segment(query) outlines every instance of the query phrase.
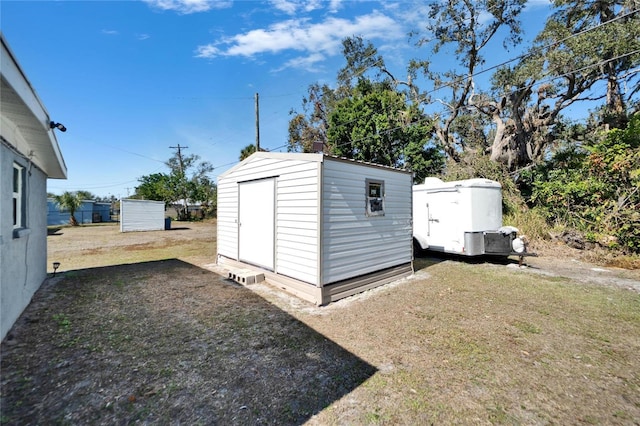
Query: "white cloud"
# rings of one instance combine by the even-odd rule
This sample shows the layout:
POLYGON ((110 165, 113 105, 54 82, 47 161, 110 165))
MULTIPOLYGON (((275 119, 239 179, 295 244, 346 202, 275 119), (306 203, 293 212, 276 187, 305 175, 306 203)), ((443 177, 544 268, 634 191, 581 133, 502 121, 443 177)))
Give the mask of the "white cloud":
POLYGON ((197 53, 196 57, 208 58, 212 58, 220 55, 221 53, 220 49, 219 49, 212 44, 208 44, 210 45, 199 46, 196 51, 197 53))
POLYGON ((103 34, 110 35, 117 35, 120 33, 116 30, 109 30, 103 29, 102 32, 103 34))
POLYGON ((323 3, 322 0, 309 0, 305 2, 304 3, 304 9, 306 12, 310 12, 323 7, 323 3))
MULTIPOLYGON (((280 11, 285 13, 289 15, 296 15, 301 9, 305 12, 310 12, 319 9, 323 7, 323 0, 270 0, 271 6, 280 11)), ((332 0, 332 4, 337 0, 332 0)))
POLYGON ((337 12, 341 7, 343 0, 330 0, 328 10, 333 13, 337 12))
POLYGON ((272 71, 278 72, 288 68, 294 68, 303 69, 309 72, 315 72, 322 71, 322 68, 318 64, 322 62, 326 59, 326 56, 320 53, 313 53, 305 57, 300 57, 292 59, 288 61, 279 68, 272 71))
POLYGON ((219 9, 231 7, 233 3, 232 0, 142 0, 150 6, 162 10, 170 10, 175 11, 181 14, 188 14, 208 11, 214 9, 219 9))
POLYGON ((287 14, 292 15, 297 11, 299 4, 298 2, 287 0, 271 0, 271 5, 276 9, 287 14))
POLYGON ((136 36, 138 40, 145 40, 150 38, 151 36, 148 34, 137 34, 136 36))
POLYGON ((196 51, 196 56, 204 58, 227 57, 233 57, 237 56, 253 58, 261 54, 275 54, 290 50, 302 52, 306 52, 306 56, 291 60, 283 66, 308 68, 328 56, 339 54, 343 38, 353 36, 360 36, 368 40, 381 40, 386 41, 403 39, 404 31, 401 24, 379 12, 374 12, 369 14, 357 17, 352 20, 330 17, 319 23, 312 23, 307 19, 292 19, 274 24, 265 29, 257 29, 229 37, 225 37, 207 45, 199 46, 196 51))

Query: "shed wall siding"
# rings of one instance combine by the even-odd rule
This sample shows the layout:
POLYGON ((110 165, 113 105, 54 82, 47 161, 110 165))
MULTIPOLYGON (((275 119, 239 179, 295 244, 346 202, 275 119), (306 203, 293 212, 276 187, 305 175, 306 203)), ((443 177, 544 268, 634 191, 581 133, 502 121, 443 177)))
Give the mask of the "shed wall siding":
POLYGON ((287 159, 263 158, 255 158, 220 178, 218 184, 218 254, 238 260, 238 182, 276 177, 275 256, 275 272, 284 275, 316 285, 318 284, 318 241, 319 163, 314 161, 287 159))
MULTIPOLYGON (((51 226, 54 225, 62 225, 69 224, 70 220, 70 214, 68 210, 61 211, 59 206, 53 198, 47 200, 47 225, 51 226)), ((85 200, 75 212, 74 215, 77 221, 82 224, 86 224, 93 223, 93 215, 95 211, 95 202, 87 200, 85 200)))
POLYGON ((238 184, 232 175, 227 178, 219 178, 217 192, 217 250, 218 254, 238 261, 238 225, 237 221, 238 217, 238 184))
POLYGON ((100 222, 111 222, 111 203, 100 203, 96 202, 93 207, 93 215, 99 214, 100 222))
POLYGON ((406 173, 380 168, 334 160, 325 160, 323 169, 322 232, 322 281, 323 285, 411 262, 412 258, 411 193, 412 189, 412 176, 406 173), (366 216, 366 179, 384 180, 385 197, 384 202, 385 216, 370 217, 366 216))
POLYGON ((143 231, 164 230, 165 210, 164 202, 160 201, 121 199, 121 209, 120 228, 121 232, 143 231))

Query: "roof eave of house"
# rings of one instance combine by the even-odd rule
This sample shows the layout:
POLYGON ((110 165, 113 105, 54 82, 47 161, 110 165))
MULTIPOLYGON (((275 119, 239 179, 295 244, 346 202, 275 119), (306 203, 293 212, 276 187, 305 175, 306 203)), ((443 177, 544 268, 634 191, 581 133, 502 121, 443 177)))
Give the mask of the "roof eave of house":
POLYGON ((0 110, 1 119, 0 128, 4 141, 42 170, 49 178, 62 179, 67 179, 67 168, 54 132, 50 127, 50 117, 42 102, 33 88, 9 47, 2 33, 0 33, 1 45, 0 67, 2 91, 0 110))

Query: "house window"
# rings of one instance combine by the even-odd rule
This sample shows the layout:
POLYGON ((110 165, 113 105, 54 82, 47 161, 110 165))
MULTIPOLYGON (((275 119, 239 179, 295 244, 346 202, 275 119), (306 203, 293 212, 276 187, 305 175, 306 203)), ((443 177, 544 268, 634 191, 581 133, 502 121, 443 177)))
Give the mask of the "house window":
POLYGON ((13 189, 12 193, 13 213, 13 229, 26 227, 25 221, 24 202, 24 168, 14 163, 13 166, 13 189))
POLYGON ((378 180, 366 179, 366 216, 384 216, 384 181, 378 180))

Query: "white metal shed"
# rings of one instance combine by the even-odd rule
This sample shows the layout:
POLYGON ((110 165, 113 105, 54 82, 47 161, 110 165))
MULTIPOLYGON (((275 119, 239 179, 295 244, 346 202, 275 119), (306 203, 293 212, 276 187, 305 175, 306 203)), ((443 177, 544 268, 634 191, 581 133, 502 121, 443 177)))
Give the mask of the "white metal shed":
POLYGON ((412 227, 411 222, 412 174, 407 171, 318 154, 257 152, 220 176, 218 182, 217 260, 219 264, 241 267, 249 266, 260 269, 271 283, 317 304, 325 304, 412 273, 412 227))
POLYGON ((160 201, 129 199, 121 199, 120 206, 120 232, 165 230, 165 203, 160 201))

